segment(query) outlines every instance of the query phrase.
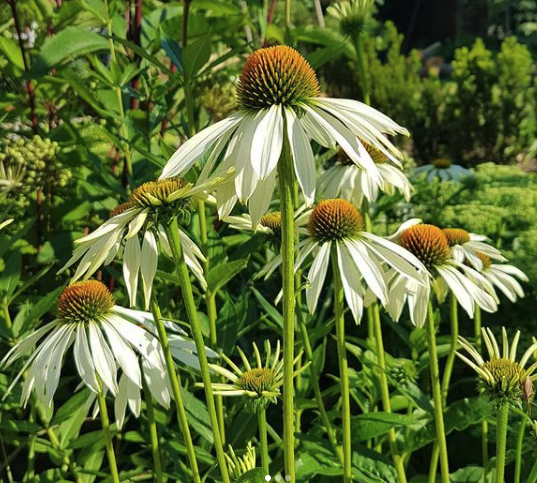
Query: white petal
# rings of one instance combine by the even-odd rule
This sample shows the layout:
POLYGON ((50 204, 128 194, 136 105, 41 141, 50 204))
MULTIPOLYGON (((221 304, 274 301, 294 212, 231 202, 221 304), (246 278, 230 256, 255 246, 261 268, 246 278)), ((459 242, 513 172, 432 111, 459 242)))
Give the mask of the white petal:
POLYGON ((158 264, 158 249, 156 240, 153 232, 149 230, 145 232, 141 253, 141 261, 140 270, 142 278, 146 310, 148 309, 150 302, 152 287, 158 264))
POLYGON ((120 430, 123 426, 125 417, 127 402, 127 389, 128 379, 123 373, 120 378, 118 388, 118 392, 115 398, 114 405, 114 412, 117 426, 120 430))
POLYGON ((321 289, 324 283, 330 258, 330 254, 331 242, 325 242, 321 247, 314 260, 307 277, 312 286, 306 289, 306 298, 309 312, 313 314, 316 308, 321 289))
POLYGON ((201 157, 211 148, 218 139, 229 131, 235 129, 244 116, 240 114, 236 114, 217 123, 201 131, 186 141, 172 156, 168 161, 164 168, 160 179, 173 177, 181 175, 187 171, 201 157))
POLYGON ((356 323, 360 323, 363 311, 363 298, 364 292, 361 283, 359 273, 348 248, 344 243, 336 243, 337 250, 338 268, 340 270, 345 297, 350 308, 356 323))
POLYGON ((252 166, 257 176, 260 180, 264 180, 276 169, 283 145, 283 114, 281 105, 276 104, 271 106, 261 119, 257 126, 254 134, 250 153, 252 166))
POLYGON ((95 376, 95 369, 89 348, 88 343, 86 329, 82 324, 77 327, 74 349, 74 357, 78 372, 83 381, 89 389, 96 393, 100 392, 97 380, 95 376))
POLYGON ((45 404, 48 408, 51 406, 54 395, 59 383, 62 364, 65 352, 68 350, 74 339, 75 335, 75 329, 74 325, 70 325, 68 329, 51 352, 51 356, 46 369, 41 375, 46 380, 45 395, 45 404))
POLYGON ((94 322, 90 322, 88 326, 90 347, 91 348, 93 363, 104 385, 116 396, 118 389, 116 381, 117 370, 114 358, 101 332, 101 330, 94 322))
POLYGON ((130 306, 136 306, 136 298, 138 282, 138 277, 141 261, 141 251, 138 237, 132 237, 126 241, 123 256, 123 273, 129 297, 130 306))

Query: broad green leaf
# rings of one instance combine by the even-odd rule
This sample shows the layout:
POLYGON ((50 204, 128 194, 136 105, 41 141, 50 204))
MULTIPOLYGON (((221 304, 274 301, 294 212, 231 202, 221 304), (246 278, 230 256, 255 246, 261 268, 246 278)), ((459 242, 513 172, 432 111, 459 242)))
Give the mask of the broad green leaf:
POLYGON ((255 468, 248 471, 241 476, 235 483, 258 483, 265 482, 266 471, 262 468, 255 468))
POLYGON ((182 58, 184 71, 186 76, 191 78, 195 76, 200 69, 209 61, 211 53, 211 40, 209 36, 205 36, 190 44, 184 49, 182 58))
POLYGON ((20 251, 15 251, 9 256, 4 269, 0 275, 0 293, 5 300, 8 300, 9 298, 14 292, 20 279, 22 267, 22 259, 20 251))
POLYGON ((474 466, 470 466, 465 468, 460 469, 450 474, 450 483, 481 483, 483 480, 483 473, 484 471, 482 467, 474 466))
POLYGON ((0 49, 10 62, 16 66, 19 70, 24 70, 24 65, 22 56, 19 45, 15 40, 11 39, 7 39, 6 37, 0 36, 0 49))
POLYGON ((395 469, 391 460, 387 457, 375 451, 369 449, 361 445, 353 445, 352 467, 353 475, 357 481, 365 483, 398 483, 395 469))
POLYGON ((81 27, 68 27, 52 37, 48 38, 43 45, 32 66, 30 72, 30 76, 39 76, 45 74, 53 68, 58 66, 64 62, 77 59, 77 58, 92 52, 107 50, 111 47, 105 37, 81 27))
POLYGON ((215 293, 230 281, 234 277, 247 266, 248 258, 241 259, 229 262, 223 263, 211 268, 207 276, 208 292, 215 293))
POLYGON ((365 441, 382 435, 386 433, 392 428, 398 426, 409 426, 414 425, 418 422, 413 418, 408 416, 395 413, 379 412, 369 412, 371 413, 361 414, 352 418, 351 424, 353 437, 356 441, 365 441))
POLYGON ((116 42, 131 50, 141 57, 145 59, 155 66, 162 70, 166 74, 170 76, 176 76, 176 73, 173 72, 155 56, 147 52, 147 51, 136 44, 128 40, 116 36, 112 39, 116 42))

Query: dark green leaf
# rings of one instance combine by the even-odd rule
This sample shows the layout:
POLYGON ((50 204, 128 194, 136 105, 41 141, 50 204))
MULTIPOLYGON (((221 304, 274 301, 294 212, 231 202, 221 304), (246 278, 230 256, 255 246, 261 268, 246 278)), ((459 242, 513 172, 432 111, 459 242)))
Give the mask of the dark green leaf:
POLYGON ((259 483, 266 482, 265 478, 266 474, 266 470, 262 468, 255 468, 250 470, 242 475, 235 483, 259 483))
POLYGON ((412 417, 395 413, 379 412, 371 412, 353 417, 351 423, 353 438, 357 441, 365 441, 382 435, 386 433, 392 428, 398 426, 408 426, 416 424, 418 422, 412 417))
POLYGON ((235 276, 247 266, 248 259, 246 258, 241 259, 221 264, 211 268, 207 276, 208 291, 214 294, 231 280, 235 276))
POLYGON ((200 69, 209 61, 211 53, 211 37, 205 36, 190 44, 183 50, 183 57, 182 57, 184 71, 186 76, 191 78, 195 76, 200 69))
POLYGON ((6 265, 0 276, 0 293, 4 299, 8 299, 15 291, 20 278, 22 267, 22 259, 20 251, 14 251, 9 257, 6 263, 6 265))

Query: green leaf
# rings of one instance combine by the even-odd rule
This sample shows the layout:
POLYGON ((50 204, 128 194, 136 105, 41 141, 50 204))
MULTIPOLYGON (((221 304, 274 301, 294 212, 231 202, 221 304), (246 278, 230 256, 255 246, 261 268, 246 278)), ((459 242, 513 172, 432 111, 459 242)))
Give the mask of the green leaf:
POLYGON ((271 304, 266 299, 259 291, 252 287, 251 290, 255 297, 258 301, 262 307, 267 313, 281 329, 283 326, 283 320, 282 316, 278 310, 271 304))
POLYGON ((131 50, 141 57, 145 59, 155 66, 162 70, 166 74, 172 77, 176 76, 177 74, 173 72, 155 56, 147 52, 147 51, 136 44, 135 43, 120 37, 114 36, 113 38, 114 42, 116 42, 131 50))
POLYGON ((235 276, 247 266, 248 258, 244 258, 237 260, 220 264, 212 268, 207 275, 207 279, 208 291, 214 294, 231 280, 235 276))
POLYGON ((265 482, 266 471, 262 468, 255 468, 250 470, 242 475, 235 483, 260 483, 265 482))
POLYGON ((10 62, 16 66, 19 70, 24 70, 24 65, 22 55, 20 49, 16 41, 0 36, 0 49, 10 62))
POLYGON ((104 50, 108 50, 110 46, 106 38, 98 34, 94 33, 83 27, 68 27, 52 37, 47 38, 34 63, 30 70, 30 76, 38 76, 46 74, 53 68, 67 61, 72 60, 89 53, 104 50))
POLYGON ((195 76, 202 67, 209 61, 211 53, 211 40, 209 36, 205 36, 188 45, 183 51, 183 56, 182 58, 184 71, 186 76, 191 78, 195 76))
POLYGON ((0 293, 6 301, 14 292, 20 279, 22 267, 22 259, 20 251, 14 251, 9 257, 6 263, 6 265, 0 276, 0 293))
POLYGON ((392 428, 396 426, 410 426, 415 424, 418 422, 413 418, 408 416, 395 413, 379 412, 369 412, 371 413, 361 414, 352 418, 351 424, 353 437, 356 441, 365 441, 382 435, 386 433, 392 428))

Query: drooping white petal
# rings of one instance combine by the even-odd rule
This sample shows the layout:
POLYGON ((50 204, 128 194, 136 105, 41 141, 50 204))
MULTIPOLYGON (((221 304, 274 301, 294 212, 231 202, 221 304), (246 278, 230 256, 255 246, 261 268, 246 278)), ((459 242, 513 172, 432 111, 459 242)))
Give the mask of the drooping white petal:
POLYGON ((308 280, 312 283, 310 287, 306 289, 306 296, 308 309, 310 313, 314 313, 322 287, 324 284, 329 263, 330 257, 331 242, 325 242, 320 248, 308 273, 308 280))
POLYGON ((163 170, 163 172, 159 179, 163 179, 182 175, 202 156, 211 149, 218 139, 229 131, 234 130, 243 119, 243 115, 239 113, 216 123, 201 131, 189 139, 183 144, 179 148, 168 161, 163 170))
POLYGON ((54 395, 59 384, 61 369, 65 352, 67 351, 74 340, 76 328, 74 324, 69 324, 65 334, 59 339, 57 344, 51 352, 51 355, 46 368, 40 376, 46 381, 45 392, 45 404, 47 407, 51 407, 54 395))
POLYGON ((340 270, 345 297, 353 315, 354 319, 357 324, 361 321, 363 310, 363 298, 364 292, 361 283, 359 273, 352 256, 351 253, 345 243, 336 243, 337 251, 338 269, 340 270))
POLYGON ((132 237, 126 241, 123 256, 123 274, 129 297, 130 306, 136 306, 136 299, 138 283, 138 276, 142 257, 141 256, 141 251, 138 237, 132 237))
POLYGON ((128 233, 125 237, 127 240, 132 237, 136 236, 144 225, 150 210, 147 208, 142 211, 130 222, 129 227, 128 233))
POLYGON ((269 176, 264 180, 260 180, 248 202, 248 207, 252 222, 252 228, 255 228, 260 222, 262 217, 269 209, 275 186, 277 170, 273 170, 269 176))
POLYGON ((145 309, 149 309, 152 287, 158 264, 158 249, 156 240, 154 235, 151 230, 147 230, 144 235, 141 253, 141 258, 140 271, 142 278, 145 302, 145 309))
POLYGON ((474 301, 472 297, 468 292, 465 286, 462 282, 464 276, 458 272, 455 268, 447 266, 437 267, 438 273, 447 284, 463 308, 468 314, 470 318, 473 318, 474 312, 474 301))
POLYGON ((116 379, 117 369, 113 355, 100 330, 96 323, 91 322, 88 324, 89 340, 94 365, 103 383, 115 396, 118 390, 116 379))
POLYGON ((282 106, 274 104, 266 112, 259 122, 255 130, 252 142, 250 154, 252 166, 258 178, 263 181, 275 171, 282 150, 283 142, 283 124, 284 126, 282 106))
POLYGON ((77 327, 74 348, 74 359, 78 372, 84 383, 90 390, 96 393, 100 392, 97 380, 95 376, 95 369, 88 344, 86 329, 82 323, 77 327))
POLYGON ((123 374, 122 374, 119 381, 118 388, 118 393, 115 398, 114 405, 114 410, 115 418, 118 429, 122 429, 125 417, 127 402, 127 390, 128 378, 123 374))
POLYGON ((293 109, 287 107, 285 111, 286 118, 287 136, 293 159, 297 180, 306 200, 308 206, 312 204, 315 198, 316 170, 314 156, 311 146, 301 125, 293 109))

